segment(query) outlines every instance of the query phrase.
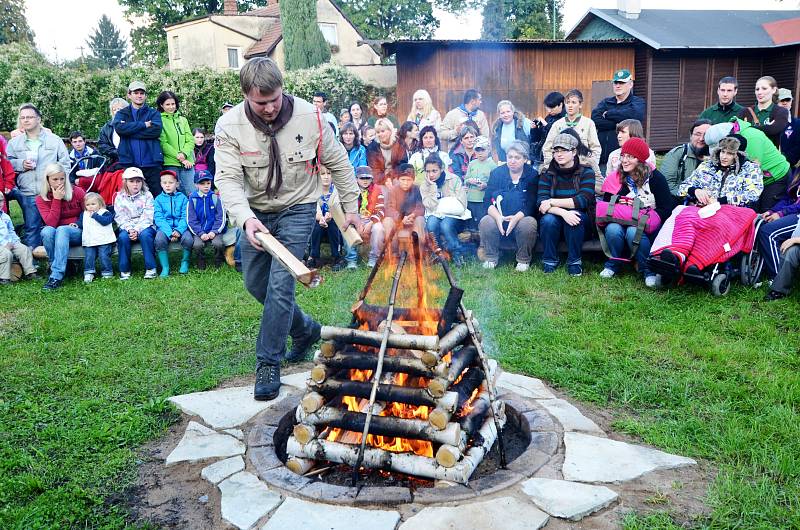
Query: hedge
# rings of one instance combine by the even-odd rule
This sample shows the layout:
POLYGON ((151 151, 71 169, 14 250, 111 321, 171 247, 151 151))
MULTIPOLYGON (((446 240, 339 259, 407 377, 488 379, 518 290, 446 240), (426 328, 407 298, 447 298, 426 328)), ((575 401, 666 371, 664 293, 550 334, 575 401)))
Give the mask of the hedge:
MULTIPOLYGON (((220 72, 205 68, 186 70, 131 68, 116 70, 91 70, 61 67, 50 64, 35 50, 20 44, 0 45, 0 130, 10 130, 16 127, 17 107, 24 102, 34 103, 42 112, 44 125, 63 137, 73 130, 80 130, 89 138, 96 138, 101 127, 110 117, 108 103, 115 97, 125 97, 128 84, 133 79, 142 80, 148 88, 148 103, 153 106, 158 93, 163 90, 172 90, 180 97, 180 108, 192 127, 202 127, 212 131, 218 117, 221 104, 226 101, 241 102, 238 73, 233 71, 220 72)), ((286 73, 284 83, 287 92, 310 100, 315 91, 325 91, 329 96, 329 107, 335 113, 353 100, 366 102, 376 91, 343 67, 329 63, 315 68, 286 73)))

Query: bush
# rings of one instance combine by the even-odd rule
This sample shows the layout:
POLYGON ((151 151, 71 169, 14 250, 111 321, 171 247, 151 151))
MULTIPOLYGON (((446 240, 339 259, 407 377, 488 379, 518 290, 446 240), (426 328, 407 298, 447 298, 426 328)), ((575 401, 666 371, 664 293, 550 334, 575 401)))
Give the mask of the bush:
MULTIPOLYGON (((65 137, 73 130, 80 130, 89 138, 96 138, 102 125, 110 119, 108 102, 115 97, 125 97, 130 80, 141 80, 148 88, 148 102, 153 106, 159 91, 172 90, 179 96, 181 111, 192 127, 202 127, 212 132, 218 116, 221 104, 226 101, 235 103, 241 101, 238 73, 231 71, 218 72, 210 69, 180 70, 133 68, 114 70, 92 70, 54 66, 36 51, 26 45, 13 44, 0 47, 0 130, 10 130, 16 127, 17 107, 24 102, 34 103, 43 114, 43 123, 57 134, 65 137)), ((285 88, 287 92, 310 101, 315 91, 325 91, 329 97, 329 107, 334 114, 354 100, 365 102, 374 89, 365 85, 360 79, 340 65, 326 64, 318 67, 290 72, 285 75, 285 88)))

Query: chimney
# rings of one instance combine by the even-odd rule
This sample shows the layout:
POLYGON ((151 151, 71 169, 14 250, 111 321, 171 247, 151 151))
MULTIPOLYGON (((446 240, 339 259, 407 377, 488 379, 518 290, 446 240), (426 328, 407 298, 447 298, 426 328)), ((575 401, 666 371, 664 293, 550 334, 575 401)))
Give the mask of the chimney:
POLYGON ((618 14, 624 18, 629 19, 638 19, 641 14, 641 0, 617 0, 618 14))
POLYGON ((237 0, 224 0, 223 14, 228 16, 233 15, 237 15, 238 13, 237 0))

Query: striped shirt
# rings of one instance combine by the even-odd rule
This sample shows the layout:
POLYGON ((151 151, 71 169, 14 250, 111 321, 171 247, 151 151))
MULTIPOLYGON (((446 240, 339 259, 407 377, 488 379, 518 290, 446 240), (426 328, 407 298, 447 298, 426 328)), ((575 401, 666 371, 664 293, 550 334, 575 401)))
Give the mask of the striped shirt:
POLYGON ((594 200, 595 177, 594 172, 590 167, 579 165, 573 173, 561 174, 549 169, 540 176, 537 197, 537 209, 544 200, 553 199, 573 199, 576 210, 588 211, 594 200))

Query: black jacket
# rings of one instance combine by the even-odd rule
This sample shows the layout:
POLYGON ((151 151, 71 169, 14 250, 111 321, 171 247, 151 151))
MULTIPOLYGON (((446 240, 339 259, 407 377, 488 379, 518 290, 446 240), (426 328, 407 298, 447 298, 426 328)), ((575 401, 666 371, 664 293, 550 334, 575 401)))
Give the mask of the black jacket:
POLYGON ((97 145, 99 152, 107 158, 107 166, 118 160, 118 152, 113 142, 113 136, 114 130, 112 121, 109 121, 102 127, 100 131, 97 145))
POLYGON ((512 215, 520 211, 526 216, 535 216, 535 209, 538 184, 538 172, 529 164, 524 164, 522 175, 517 185, 512 183, 508 166, 504 164, 494 169, 490 174, 484 197, 484 204, 487 209, 496 202, 497 197, 502 195, 501 208, 503 215, 512 215))
POLYGON ((608 159, 608 155, 619 147, 616 132, 616 127, 618 123, 626 119, 637 119, 644 125, 646 113, 646 102, 641 98, 632 94, 622 102, 617 102, 616 97, 612 96, 601 100, 592 112, 591 118, 597 127, 598 135, 602 148, 600 167, 604 167, 608 159))

